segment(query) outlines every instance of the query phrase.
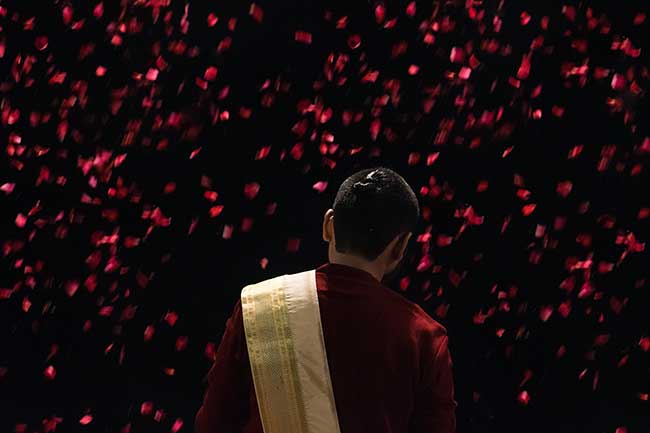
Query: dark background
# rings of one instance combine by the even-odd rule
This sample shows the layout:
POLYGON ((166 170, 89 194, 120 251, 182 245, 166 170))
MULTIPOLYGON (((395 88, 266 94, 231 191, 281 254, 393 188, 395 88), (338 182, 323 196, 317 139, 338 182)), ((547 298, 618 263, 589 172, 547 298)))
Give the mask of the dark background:
POLYGON ((178 431, 191 431, 215 345, 243 285, 266 278, 315 267, 326 261, 326 245, 320 238, 322 215, 331 204, 340 182, 357 169, 383 164, 400 172, 419 195, 424 215, 394 288, 424 307, 448 329, 455 368, 458 432, 650 432, 649 306, 648 200, 648 10, 646 2, 576 1, 556 2, 484 1, 415 2, 386 2, 383 20, 375 2, 260 1, 257 5, 232 1, 103 1, 85 1, 0 2, 1 131, 0 208, 0 431, 178 431), (256 181, 261 188, 253 199, 244 194, 245 185, 256 181), (573 184, 566 198, 556 192, 559 181, 573 184), (311 44, 296 42, 295 31, 310 32, 311 44), (461 62, 450 61, 452 46, 466 52, 461 62), (219 68, 215 80, 202 81, 209 66, 219 68), (528 76, 519 66, 527 53, 531 60, 528 76), (170 224, 146 216, 156 208, 170 224), (323 194, 311 187, 320 180, 329 182, 323 194), (382 121, 376 138, 370 132, 373 119, 382 121), (361 80, 370 71, 379 72, 375 82, 361 80), (363 117, 346 125, 346 111, 363 117), (418 270, 422 257, 428 254, 433 263, 418 270), (457 77, 463 67, 472 68, 467 80, 457 77), (224 206, 220 215, 210 217, 211 206, 224 206), (219 193, 214 203, 204 197, 207 190, 219 193), (224 226, 232 226, 232 238, 223 239, 224 226), (361 39, 358 49, 348 42, 354 34, 361 39), (44 372, 49 365, 57 372, 52 380, 44 372), (149 342, 144 339, 146 327, 155 331, 149 342), (547 321, 540 317, 545 308, 553 309, 547 321), (557 308, 572 304, 565 318, 557 308), (252 228, 242 227, 244 218, 252 218, 252 228), (112 256, 120 265, 105 269, 112 256), (529 216, 521 210, 536 204, 529 216), (581 73, 564 73, 585 65, 581 73), (219 18, 211 27, 209 13, 219 18), (436 40, 425 44, 427 32, 436 40), (267 157, 255 158, 266 147, 267 157))

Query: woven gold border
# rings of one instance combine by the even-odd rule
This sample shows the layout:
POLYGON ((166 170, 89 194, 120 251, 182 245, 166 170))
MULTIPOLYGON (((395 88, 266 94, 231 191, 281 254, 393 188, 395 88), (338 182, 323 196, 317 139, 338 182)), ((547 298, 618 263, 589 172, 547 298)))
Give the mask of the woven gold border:
POLYGON ((304 402, 297 371, 297 364, 289 322, 285 293, 284 276, 243 288, 241 296, 243 316, 252 374, 261 418, 265 433, 308 433, 304 402))

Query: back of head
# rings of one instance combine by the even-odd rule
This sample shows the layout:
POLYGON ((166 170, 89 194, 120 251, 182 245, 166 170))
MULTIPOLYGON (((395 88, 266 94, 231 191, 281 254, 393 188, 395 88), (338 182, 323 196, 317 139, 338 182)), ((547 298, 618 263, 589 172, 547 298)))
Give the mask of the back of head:
POLYGON ((390 169, 383 167, 361 170, 347 178, 339 188, 333 205, 334 219, 335 245, 338 252, 359 256, 370 261, 375 260, 397 235, 413 231, 417 223, 420 211, 416 195, 402 176, 390 169))

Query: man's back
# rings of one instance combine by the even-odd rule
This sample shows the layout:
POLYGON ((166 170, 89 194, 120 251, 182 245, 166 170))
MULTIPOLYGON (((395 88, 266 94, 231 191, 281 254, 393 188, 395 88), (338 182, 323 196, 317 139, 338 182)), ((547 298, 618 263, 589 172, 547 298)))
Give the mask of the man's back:
POLYGON ((454 409, 452 380, 448 366, 434 366, 439 348, 446 352, 446 330, 417 306, 379 283, 370 274, 358 269, 336 264, 327 264, 319 268, 316 274, 324 337, 341 428, 342 432, 387 432, 436 431, 447 432, 453 430, 439 423, 449 423, 449 412, 454 409), (446 373, 430 385, 439 388, 417 397, 423 392, 421 378, 446 373), (433 401, 432 391, 439 395, 438 401, 433 401))
MULTIPOLYGON (((454 432, 455 425, 452 375, 445 329, 415 305, 382 285, 369 273, 349 266, 334 264, 324 264, 317 269, 316 278, 324 339, 341 433, 367 433, 454 432)), ((251 377, 240 305, 238 304, 229 322, 217 354, 216 362, 209 375, 209 386, 203 406, 197 415, 196 427, 197 433, 220 432, 232 432, 263 433, 251 377)))

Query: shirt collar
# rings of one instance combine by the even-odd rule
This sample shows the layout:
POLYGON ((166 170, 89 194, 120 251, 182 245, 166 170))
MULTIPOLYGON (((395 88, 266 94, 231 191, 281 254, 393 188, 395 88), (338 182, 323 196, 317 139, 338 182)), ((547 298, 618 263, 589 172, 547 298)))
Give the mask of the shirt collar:
POLYGON ((326 263, 315 269, 320 272, 336 274, 336 275, 357 280, 360 280, 366 283, 377 285, 382 284, 373 275, 366 271, 361 269, 346 265, 331 263, 326 263))

